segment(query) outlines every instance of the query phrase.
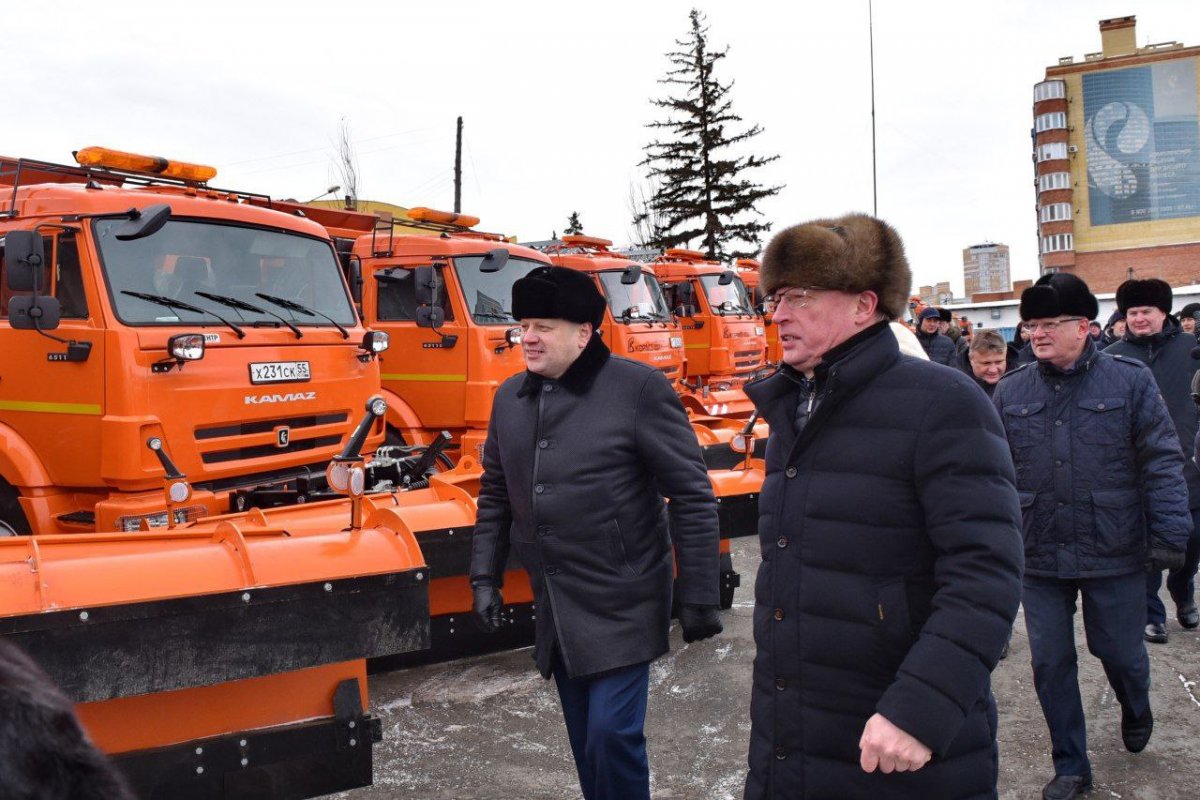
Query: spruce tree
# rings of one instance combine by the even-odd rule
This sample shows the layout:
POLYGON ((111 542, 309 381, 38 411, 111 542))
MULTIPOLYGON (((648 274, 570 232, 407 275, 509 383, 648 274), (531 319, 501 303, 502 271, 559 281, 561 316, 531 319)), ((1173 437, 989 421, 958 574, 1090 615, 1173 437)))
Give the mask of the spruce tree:
POLYGON ((778 193, 784 186, 764 186, 747 178, 746 173, 778 159, 779 155, 734 155, 728 151, 736 145, 742 145, 763 131, 757 124, 738 132, 743 119, 732 111, 729 94, 734 82, 723 83, 714 75, 714 67, 729 51, 710 49, 704 15, 695 8, 690 13, 691 30, 686 38, 675 41, 679 49, 666 54, 672 66, 659 82, 673 88, 675 95, 651 102, 668 113, 667 118, 647 125, 673 134, 668 141, 656 139, 644 148, 647 157, 641 163, 657 190, 644 211, 633 218, 634 226, 644 225, 652 212, 661 227, 657 239, 650 244, 662 248, 685 246, 696 240, 709 258, 753 257, 760 248, 760 237, 771 225, 756 218, 762 216, 756 207, 759 202, 778 193))
POLYGON ((583 234, 583 228, 580 219, 579 212, 575 211, 570 214, 568 220, 568 225, 564 230, 564 234, 571 235, 578 235, 583 234))

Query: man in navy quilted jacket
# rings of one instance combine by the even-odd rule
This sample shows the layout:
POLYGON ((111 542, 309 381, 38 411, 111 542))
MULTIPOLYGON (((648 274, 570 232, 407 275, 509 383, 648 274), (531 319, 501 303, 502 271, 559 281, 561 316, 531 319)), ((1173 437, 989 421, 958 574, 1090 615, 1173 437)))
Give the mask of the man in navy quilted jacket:
POLYGON ((1153 722, 1149 700, 1149 665, 1144 641, 1146 566, 1160 570, 1181 565, 1191 525, 1179 437, 1150 370, 1138 361, 1098 351, 1088 334, 1088 321, 1097 315, 1097 301, 1083 281, 1067 272, 1046 275, 1021 295, 1020 314, 1037 360, 1003 376, 993 395, 1012 451, 1023 518, 1025 551, 1024 606, 1036 690, 1050 731, 1055 775, 1042 792, 1047 800, 1073 798, 1092 787, 1092 773, 1087 751, 1085 718, 1078 685, 1073 620, 1078 596, 1082 596, 1084 625, 1089 650, 1100 659, 1121 708, 1121 736, 1128 751, 1138 753, 1149 743, 1153 722))
POLYGON ((770 426, 759 525, 762 559, 755 583, 753 688, 745 800, 982 800, 995 797, 997 784, 996 711, 989 678, 1006 643, 1019 601, 1022 553, 1013 469, 1000 419, 986 397, 965 373, 902 354, 888 322, 904 312, 912 280, 901 238, 891 226, 875 217, 855 214, 792 226, 775 236, 763 256, 760 280, 784 349, 781 369, 745 389, 770 426))

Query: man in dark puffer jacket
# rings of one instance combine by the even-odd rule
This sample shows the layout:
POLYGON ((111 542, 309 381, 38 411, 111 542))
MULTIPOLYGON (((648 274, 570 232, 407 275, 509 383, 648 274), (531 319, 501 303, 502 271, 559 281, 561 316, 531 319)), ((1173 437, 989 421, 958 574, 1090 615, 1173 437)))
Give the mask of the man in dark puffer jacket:
POLYGON ((1089 650, 1099 658, 1122 709, 1121 732, 1126 749, 1138 753, 1148 744, 1153 724, 1149 698, 1149 664, 1143 638, 1146 559, 1160 569, 1181 562, 1191 523, 1179 440, 1150 370, 1136 361, 1099 352, 1088 335, 1088 320, 1096 316, 1098 303, 1083 281, 1068 272, 1046 275, 1021 295, 1020 313, 1039 361, 1004 375, 992 397, 1001 414, 1014 460, 1023 513, 1026 574, 1022 596, 1036 688, 1051 735, 1055 776, 1042 791, 1046 800, 1069 800, 1092 787, 1092 772, 1087 750, 1085 717, 1079 692, 1073 620, 1078 596, 1082 594, 1084 626, 1089 650))
POLYGON ((997 795, 996 715, 989 677, 1006 642, 1018 603, 1021 565, 1018 507, 1011 462, 998 416, 965 374, 902 355, 886 321, 902 314, 912 277, 894 229, 873 217, 853 215, 791 227, 777 235, 765 252, 761 274, 781 337, 784 367, 745 389, 770 425, 759 527, 763 560, 756 579, 755 638, 747 800, 841 800, 987 798, 997 795))
MULTIPOLYGON (((1169 411, 1181 444, 1185 448, 1195 439, 1198 427, 1197 409, 1191 398, 1192 377, 1200 370, 1200 360, 1192 355, 1197 346, 1194 336, 1186 334, 1170 315, 1174 296, 1168 283, 1158 279, 1128 280, 1119 286, 1116 295, 1118 309, 1126 316, 1127 328, 1124 338, 1106 348, 1105 352, 1133 358, 1149 366, 1169 411)), ((1200 628, 1200 614, 1195 601, 1195 578, 1200 560, 1200 473, 1191 458, 1184 458, 1183 474, 1188 486, 1189 506, 1193 521, 1183 566, 1169 573, 1167 581, 1168 590, 1176 605, 1176 618, 1184 629, 1200 628)), ((1166 610, 1159 594, 1162 582, 1162 571, 1151 571, 1147 577, 1147 617, 1144 636, 1148 642, 1167 643, 1166 610)))

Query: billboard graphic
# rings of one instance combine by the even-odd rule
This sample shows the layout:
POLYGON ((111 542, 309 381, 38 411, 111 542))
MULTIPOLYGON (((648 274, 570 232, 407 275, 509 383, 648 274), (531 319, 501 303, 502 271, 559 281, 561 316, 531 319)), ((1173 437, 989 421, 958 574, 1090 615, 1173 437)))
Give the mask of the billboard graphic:
POLYGON ((1083 75, 1085 130, 1090 217, 1092 226, 1200 216, 1200 121, 1197 110, 1196 58, 1083 75))

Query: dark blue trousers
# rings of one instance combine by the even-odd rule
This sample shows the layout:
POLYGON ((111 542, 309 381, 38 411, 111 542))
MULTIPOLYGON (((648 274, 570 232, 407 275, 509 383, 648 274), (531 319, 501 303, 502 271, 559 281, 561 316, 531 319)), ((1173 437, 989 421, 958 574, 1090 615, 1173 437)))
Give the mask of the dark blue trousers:
MULTIPOLYGON (((1193 526, 1186 549, 1185 562, 1181 569, 1168 571, 1167 584, 1168 590, 1177 607, 1194 600, 1195 588, 1194 582, 1200 562, 1200 508, 1192 510, 1193 526)), ((1158 594, 1162 583, 1162 572, 1149 572, 1146 583, 1147 623, 1166 624, 1166 611, 1163 603, 1158 594)))
POLYGON ((560 657, 555 655, 552 668, 563 710, 571 746, 585 800, 649 800, 649 774, 644 727, 648 695, 649 662, 637 664, 595 677, 569 678, 560 657))
POLYGON ((1060 579, 1025 576, 1022 601, 1029 640, 1035 687, 1051 736, 1055 775, 1082 775, 1090 773, 1086 737, 1086 722, 1078 684, 1076 650, 1073 621, 1077 595, 1082 595, 1084 628, 1089 652, 1099 659, 1125 715, 1139 718, 1149 707, 1149 662, 1143 638, 1145 577, 1142 571, 1114 577, 1083 579, 1060 579))

